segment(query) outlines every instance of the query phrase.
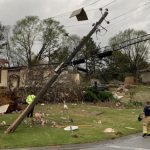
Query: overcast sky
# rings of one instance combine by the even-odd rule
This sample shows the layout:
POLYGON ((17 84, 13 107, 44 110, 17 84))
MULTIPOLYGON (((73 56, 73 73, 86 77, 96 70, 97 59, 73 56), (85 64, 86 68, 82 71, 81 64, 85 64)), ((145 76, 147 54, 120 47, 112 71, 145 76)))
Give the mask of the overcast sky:
POLYGON ((102 31, 96 35, 94 33, 93 37, 97 43, 101 42, 101 46, 106 46, 109 38, 116 34, 121 30, 129 28, 133 28, 147 31, 147 33, 150 33, 150 0, 0 0, 0 20, 2 24, 7 25, 15 25, 16 21, 27 16, 33 15, 38 16, 43 19, 55 16, 61 14, 63 15, 53 18, 61 22, 61 24, 65 26, 65 28, 69 34, 76 34, 81 37, 87 34, 92 27, 92 24, 99 20, 101 16, 101 12, 97 9, 103 7, 103 9, 108 8, 109 10, 109 14, 106 19, 111 21, 109 26, 103 21, 103 27, 106 27, 107 31, 102 31), (87 21, 78 22, 75 17, 73 18, 69 18, 71 12, 82 7, 86 10, 89 20, 87 21), (127 14, 117 18, 116 17, 123 14, 127 14))

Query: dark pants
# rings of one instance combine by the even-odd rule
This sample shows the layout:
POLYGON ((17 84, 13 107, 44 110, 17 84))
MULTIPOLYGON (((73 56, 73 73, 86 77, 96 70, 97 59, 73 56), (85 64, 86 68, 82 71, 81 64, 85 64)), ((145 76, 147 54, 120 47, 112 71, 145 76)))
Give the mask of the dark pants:
POLYGON ((27 118, 30 118, 28 117, 32 118, 33 116, 34 106, 27 115, 27 118))

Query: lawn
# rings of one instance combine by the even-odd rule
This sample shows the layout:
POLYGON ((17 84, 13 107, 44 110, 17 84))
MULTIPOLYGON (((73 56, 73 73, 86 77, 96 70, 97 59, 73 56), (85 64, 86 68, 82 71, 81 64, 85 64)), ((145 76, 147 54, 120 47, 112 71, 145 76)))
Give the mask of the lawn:
MULTIPOLYGON (((26 147, 45 146, 65 144, 79 143, 92 142, 104 140, 109 139, 113 139, 122 136, 135 133, 142 131, 142 123, 137 121, 138 114, 142 111, 142 109, 138 109, 113 108, 102 107, 98 105, 88 104, 68 104, 69 110, 68 114, 63 112, 63 104, 48 104, 43 106, 38 104, 35 109, 35 113, 36 112, 40 111, 45 114, 45 119, 49 120, 46 125, 42 126, 38 124, 33 125, 32 127, 24 122, 20 125, 14 133, 8 134, 4 134, 4 132, 7 128, 7 126, 3 127, 0 127, 0 148, 13 148, 26 147), (73 131, 73 133, 69 131, 64 131, 64 127, 69 125, 75 125, 79 126, 79 130, 73 131), (116 131, 113 133, 104 133, 104 129, 112 128, 116 131), (69 118, 73 118, 73 123, 68 123, 68 115, 69 113, 69 118), (55 127, 52 127, 52 122, 55 122, 59 126, 55 127)), ((12 114, 6 114, 0 116, 0 122, 6 121, 7 125, 12 123, 20 113, 14 113, 12 114)))

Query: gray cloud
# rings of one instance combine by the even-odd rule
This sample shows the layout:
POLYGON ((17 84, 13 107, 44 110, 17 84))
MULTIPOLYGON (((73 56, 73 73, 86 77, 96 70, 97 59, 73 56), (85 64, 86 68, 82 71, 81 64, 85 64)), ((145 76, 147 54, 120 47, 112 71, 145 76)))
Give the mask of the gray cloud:
MULTIPOLYGON (((26 16, 33 15, 39 16, 42 19, 47 18, 58 15, 58 14, 62 14, 69 11, 67 15, 56 18, 55 19, 59 21, 65 26, 66 26, 66 30, 71 34, 76 34, 80 36, 83 36, 87 34, 92 27, 91 25, 100 19, 101 15, 100 11, 98 9, 99 7, 103 7, 105 5, 113 1, 114 0, 102 0, 92 5, 88 5, 97 0, 0 0, 0 20, 2 24, 9 25, 14 25, 16 21, 26 16), (89 18, 89 20, 84 22, 77 22, 76 18, 69 18, 71 11, 75 10, 84 6, 89 18), (81 24, 85 24, 86 25, 81 25, 81 24), (93 10, 96 9, 97 7, 97 10, 93 10)), ((111 19, 137 7, 141 7, 138 10, 125 16, 123 16, 117 19, 111 21, 111 23, 109 27, 107 27, 108 32, 107 33, 103 32, 97 35, 98 39, 96 38, 96 34, 93 35, 93 37, 97 43, 101 42, 103 44, 101 45, 106 45, 110 37, 111 37, 116 34, 121 30, 123 30, 129 28, 133 28, 137 29, 146 30, 148 33, 150 29, 150 13, 149 6, 150 8, 150 3, 142 7, 141 6, 148 0, 142 0, 144 1, 138 0, 116 0, 116 1, 107 6, 109 10, 109 16, 108 14, 107 20, 111 20, 111 19)), ((105 22, 103 22, 102 26, 107 26, 105 22)))

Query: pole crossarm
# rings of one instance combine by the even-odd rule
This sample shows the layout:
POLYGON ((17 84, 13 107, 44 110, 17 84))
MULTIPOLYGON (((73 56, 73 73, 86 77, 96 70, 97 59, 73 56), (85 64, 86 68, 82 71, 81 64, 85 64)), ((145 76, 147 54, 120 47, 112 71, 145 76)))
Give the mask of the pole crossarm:
POLYGON ((18 117, 7 129, 5 132, 6 133, 10 133, 15 131, 16 129, 20 124, 26 116, 29 111, 33 108, 40 99, 42 99, 43 96, 47 91, 53 84, 56 80, 64 68, 67 67, 67 66, 75 56, 77 53, 77 52, 81 50, 81 49, 86 43, 90 38, 94 32, 95 32, 98 27, 105 19, 108 14, 108 10, 106 10, 100 19, 91 30, 87 35, 88 36, 83 37, 83 38, 79 44, 74 50, 69 57, 56 68, 55 71, 54 75, 49 80, 47 83, 41 90, 37 95, 33 102, 29 105, 26 108, 18 117))

